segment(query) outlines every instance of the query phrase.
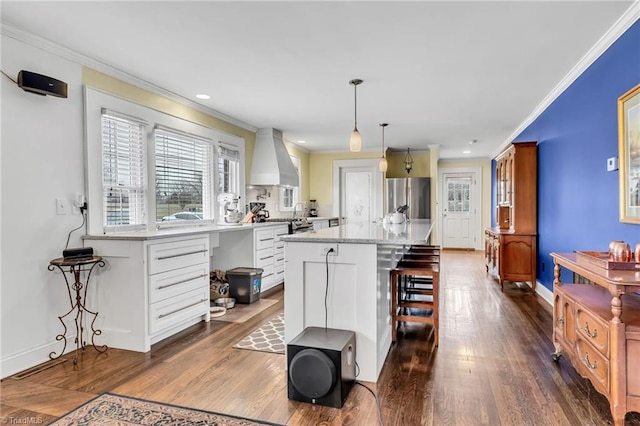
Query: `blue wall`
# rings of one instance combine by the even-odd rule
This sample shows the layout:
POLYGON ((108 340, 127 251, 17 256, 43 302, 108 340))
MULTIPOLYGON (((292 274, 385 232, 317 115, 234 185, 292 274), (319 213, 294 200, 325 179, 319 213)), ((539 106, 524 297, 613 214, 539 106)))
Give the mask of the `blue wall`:
POLYGON ((633 246, 640 241, 640 225, 619 223, 619 172, 606 172, 606 158, 618 156, 617 99, 640 82, 640 21, 637 21, 530 125, 517 137, 514 141, 538 141, 538 217, 539 251, 538 273, 539 279, 547 288, 552 289, 553 275, 553 262, 549 252, 570 252, 576 250, 591 250, 606 251, 610 240, 624 240, 633 246))

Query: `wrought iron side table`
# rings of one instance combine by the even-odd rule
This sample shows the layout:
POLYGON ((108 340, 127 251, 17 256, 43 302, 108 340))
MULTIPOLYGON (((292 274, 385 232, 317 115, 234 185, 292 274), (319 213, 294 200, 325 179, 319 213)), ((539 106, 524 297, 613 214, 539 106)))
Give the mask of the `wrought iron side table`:
POLYGON ((63 355, 66 349, 67 343, 67 327, 65 324, 64 319, 75 311, 76 313, 74 320, 76 331, 75 344, 76 342, 76 352, 73 361, 74 365, 77 365, 78 355, 78 351, 86 348, 86 343, 84 339, 84 312, 94 315, 90 325, 91 337, 91 345, 100 353, 106 352, 108 348, 107 345, 96 346, 94 342, 95 335, 100 335, 102 331, 94 328, 94 324, 99 313, 87 309, 85 305, 86 301, 88 284, 91 274, 96 266, 104 267, 105 263, 99 255, 85 258, 73 259, 58 258, 51 260, 47 270, 53 271, 57 268, 61 271, 66 283, 71 309, 64 314, 58 317, 64 328, 63 333, 57 335, 55 340, 63 340, 64 344, 63 349, 57 356, 54 350, 49 355, 49 359, 56 359, 63 355), (88 272, 85 283, 80 282, 80 274, 83 272, 88 272), (73 277, 73 283, 68 279, 73 277), (73 295, 75 292, 75 301, 73 295))

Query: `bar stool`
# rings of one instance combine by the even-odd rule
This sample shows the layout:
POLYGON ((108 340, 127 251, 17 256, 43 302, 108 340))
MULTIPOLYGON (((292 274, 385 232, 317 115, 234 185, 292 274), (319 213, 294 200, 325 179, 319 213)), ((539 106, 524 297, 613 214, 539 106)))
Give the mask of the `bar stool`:
POLYGON ((436 259, 422 260, 401 260, 396 267, 390 271, 391 279, 392 309, 392 342, 397 341, 397 330, 399 321, 433 324, 434 330, 434 345, 439 346, 439 255, 436 259), (426 285, 417 287, 413 284, 416 276, 431 280, 426 285), (424 313, 425 309, 431 312, 424 313))

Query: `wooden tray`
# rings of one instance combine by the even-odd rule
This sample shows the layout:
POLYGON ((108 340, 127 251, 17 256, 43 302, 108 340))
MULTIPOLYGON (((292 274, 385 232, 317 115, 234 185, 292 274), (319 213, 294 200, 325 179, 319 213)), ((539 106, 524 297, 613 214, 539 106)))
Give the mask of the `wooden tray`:
POLYGON ((611 270, 640 270, 640 263, 634 261, 626 262, 612 261, 608 252, 584 251, 576 251, 576 259, 578 264, 587 264, 611 270))

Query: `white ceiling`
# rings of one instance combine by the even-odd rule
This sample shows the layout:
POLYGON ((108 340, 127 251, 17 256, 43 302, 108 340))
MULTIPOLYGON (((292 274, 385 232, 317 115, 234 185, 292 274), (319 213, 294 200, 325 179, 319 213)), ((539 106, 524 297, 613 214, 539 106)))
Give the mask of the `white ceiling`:
MULTIPOLYGON (((387 122, 385 141, 391 148, 421 150, 434 143, 441 146, 441 158, 490 157, 629 7, 632 1, 520 1, 306 2, 213 2, 121 1, 23 2, 1 1, 2 23, 44 38, 255 127, 274 127, 283 130, 287 141, 307 140, 306 148, 312 151, 346 151, 354 116, 353 86, 347 83, 356 77, 365 81, 358 88, 358 128, 363 136, 363 151, 381 150, 381 122, 387 122), (211 100, 201 101, 193 98, 198 93, 210 94, 211 100)), ((30 70, 46 74, 46 63, 41 70, 30 70)))

